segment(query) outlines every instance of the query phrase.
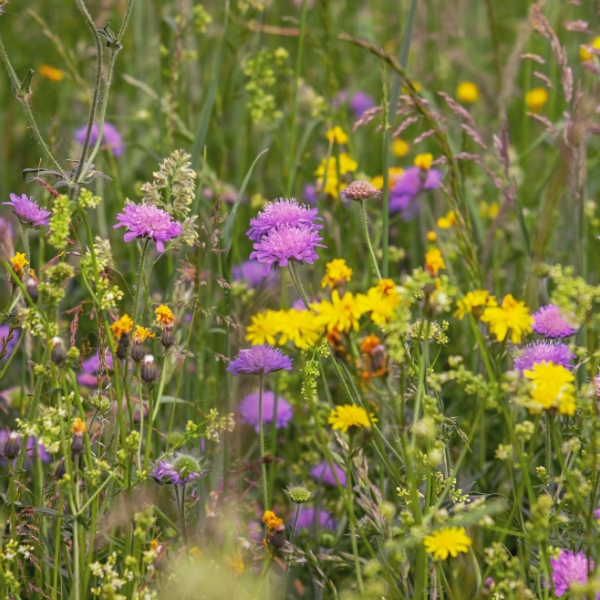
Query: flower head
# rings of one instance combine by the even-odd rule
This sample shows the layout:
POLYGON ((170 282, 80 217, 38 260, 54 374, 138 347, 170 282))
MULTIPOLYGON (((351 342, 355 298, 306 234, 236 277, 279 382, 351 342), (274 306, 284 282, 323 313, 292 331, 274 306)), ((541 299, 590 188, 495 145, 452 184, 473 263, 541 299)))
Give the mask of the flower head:
POLYGON ((283 520, 277 516, 275 512, 270 510, 266 510, 263 515, 262 522, 266 525, 268 530, 276 530, 283 525, 283 520))
POLYGON ((245 339, 253 345, 261 345, 267 343, 273 345, 276 343, 276 337, 281 331, 281 314, 277 311, 268 310, 268 311, 257 314, 251 317, 251 323, 246 329, 247 334, 245 339))
POLYGON ((338 144, 342 145, 347 143, 349 138, 345 132, 338 126, 336 126, 326 132, 326 137, 329 141, 333 141, 338 144))
POLYGON ((363 180, 356 180, 351 183, 343 190, 342 195, 344 199, 359 201, 366 200, 379 194, 378 189, 368 182, 363 180))
POLYGON ((434 248, 425 253, 425 268, 428 273, 434 277, 437 277, 439 270, 447 268, 440 250, 438 248, 434 248))
POLYGON ((188 454, 178 453, 174 458, 172 462, 158 460, 150 476, 158 483, 163 484, 177 484, 182 485, 201 477, 205 474, 205 466, 195 457, 188 454))
POLYGON ((323 509, 317 509, 306 507, 300 510, 298 515, 297 524, 297 529, 310 529, 317 528, 335 530, 336 526, 336 522, 332 515, 327 511, 323 509))
POLYGON ((576 553, 562 550, 557 559, 551 558, 550 563, 552 570, 552 577, 556 596, 560 597, 567 593, 573 584, 585 585, 588 581, 589 576, 588 573, 594 571, 595 567, 593 562, 589 562, 583 551, 576 553))
POLYGON ((251 227, 247 232, 249 239, 256 242, 260 241, 261 237, 267 234, 273 230, 286 225, 293 227, 317 230, 323 227, 315 221, 323 220, 318 216, 318 209, 299 204, 295 199, 279 199, 275 201, 267 203, 257 217, 250 220, 251 227))
POLYGON ((506 338, 509 330, 511 330, 511 339, 512 343, 516 344, 520 343, 522 335, 530 333, 533 320, 524 302, 515 300, 511 294, 507 294, 504 298, 501 307, 487 307, 481 317, 481 321, 490 324, 490 332, 495 335, 497 340, 501 342, 506 338))
POLYGON ((136 325, 135 331, 132 336, 134 343, 138 343, 140 344, 144 342, 147 338, 151 338, 155 337, 155 334, 149 330, 149 329, 139 325, 136 325))
POLYGON ((568 369, 572 368, 570 361, 575 358, 575 354, 573 354, 565 344, 555 344, 547 342, 534 342, 525 347, 521 356, 515 359, 514 364, 515 368, 519 370, 522 375, 525 370, 531 370, 534 364, 544 362, 551 362, 556 365, 560 365, 568 369))
POLYGON ((472 82, 468 81, 462 81, 458 86, 456 92, 457 97, 459 101, 466 103, 475 103, 479 98, 479 90, 476 84, 472 82))
POLYGON ((318 482, 331 486, 336 486, 336 479, 334 475, 334 471, 342 488, 346 486, 346 474, 344 470, 336 464, 333 465, 333 470, 327 461, 323 461, 311 469, 310 474, 311 477, 318 482))
POLYGON ((375 101, 372 96, 362 91, 357 91, 353 96, 350 102, 350 107, 353 112, 356 119, 359 119, 366 111, 375 106, 375 101))
POLYGON ((127 334, 131 332, 134 324, 132 319, 125 313, 122 317, 113 323, 110 328, 114 335, 116 339, 120 339, 122 335, 127 334))
POLYGON ((298 310, 293 308, 289 310, 281 313, 279 333, 282 333, 278 344, 282 345, 290 341, 294 344, 296 348, 305 349, 316 344, 323 334, 323 327, 314 311, 304 310, 298 310))
POLYGON ((562 313, 560 308, 553 304, 549 304, 540 308, 539 311, 532 315, 534 322, 532 326, 533 331, 546 337, 553 338, 559 338, 572 336, 577 331, 562 313))
POLYGON ((537 87, 527 92, 525 96, 525 101, 526 105, 532 112, 536 113, 540 112, 549 99, 548 93, 546 89, 541 87, 537 87))
POLYGON ((24 194, 19 197, 15 194, 10 194, 11 202, 5 202, 2 204, 12 206, 14 213, 22 224, 27 227, 38 228, 42 226, 48 226, 51 212, 41 209, 35 201, 24 194))
POLYGON ((267 277, 262 276, 263 267, 261 264, 253 260, 247 260, 238 265, 234 265, 232 271, 232 276, 234 281, 245 281, 248 287, 252 289, 258 288, 262 286, 273 286, 277 281, 277 276, 274 271, 267 277))
POLYGON ((422 153, 424 154, 419 154, 415 156, 414 163, 415 167, 419 167, 421 169, 426 171, 430 170, 433 159, 433 155, 430 153, 422 153))
POLYGON ((25 254, 17 252, 10 260, 12 267, 14 271, 17 276, 21 277, 25 271, 25 267, 30 263, 26 258, 25 254))
POLYGON ((361 314, 370 313, 371 320, 376 324, 380 325, 389 321, 393 315, 396 307, 400 304, 401 300, 394 287, 394 293, 385 293, 381 288, 381 281, 379 284, 369 289, 366 295, 360 294, 357 297, 357 301, 361 314))
POLYGON ((334 430, 340 430, 343 434, 349 430, 353 431, 362 428, 370 428, 372 422, 377 422, 377 419, 371 415, 370 420, 368 414, 362 407, 352 404, 346 404, 331 410, 328 420, 334 430))
MULTIPOLYGON (((102 133, 102 146, 110 149, 115 156, 121 155, 124 151, 124 147, 121 135, 115 127, 110 122, 104 122, 102 133)), ((87 130, 87 126, 83 126, 75 132, 75 138, 78 143, 83 144, 85 140, 87 130)), ((98 138, 98 124, 93 124, 90 137, 90 144, 95 145, 98 138)))
MULTIPOLYGON (((275 396, 272 391, 264 390, 262 396, 262 420, 263 424, 274 423, 276 429, 287 428, 290 421, 293 417, 293 411, 291 405, 281 396, 277 396, 277 411, 275 414, 275 396)), ((253 426, 258 434, 260 429, 259 410, 259 395, 257 391, 246 396, 240 403, 238 409, 242 422, 253 426)))
POLYGON ((288 356, 282 354, 279 350, 266 345, 258 345, 249 349, 241 350, 236 359, 231 362, 227 369, 235 375, 245 374, 256 375, 262 375, 282 370, 291 370, 292 367, 291 360, 288 356))
POLYGON ((80 418, 76 418, 73 423, 72 429, 72 433, 76 434, 77 435, 82 435, 86 430, 86 423, 80 418))
POLYGON ((458 224, 458 220, 454 211, 449 211, 445 216, 438 219, 437 224, 438 228, 443 229, 449 229, 458 224))
POLYGON ((467 536, 465 528, 453 526, 455 527, 446 527, 442 528, 430 535, 425 536, 423 541, 427 552, 433 554, 434 560, 446 560, 450 554, 454 559, 460 553, 467 553, 469 548, 472 544, 472 540, 467 536))
POLYGON ((406 169, 394 184, 390 192, 390 198, 389 209, 391 213, 402 212, 404 220, 408 220, 418 212, 418 206, 413 201, 421 192, 436 189, 440 187, 443 174, 437 169, 432 168, 426 169, 421 167, 426 165, 427 161, 423 159, 419 163, 423 166, 416 166, 406 169))
POLYGON ((600 51, 600 36, 598 36, 589 44, 580 46, 580 57, 583 62, 591 62, 595 54, 593 51, 600 51))
POLYGON ((524 370, 524 376, 532 381, 533 387, 531 394, 532 404, 529 408, 531 412, 536 413, 541 412, 539 408, 546 410, 554 408, 558 409, 559 414, 573 415, 576 408, 573 383, 574 375, 562 365, 558 365, 551 362, 541 362, 533 365, 531 370, 524 370))
POLYGON ((164 243, 182 234, 184 230, 182 226, 177 222, 165 211, 153 205, 141 204, 142 205, 128 204, 124 208, 123 213, 117 213, 118 224, 114 225, 114 228, 125 226, 128 230, 124 236, 124 241, 128 242, 136 238, 146 238, 155 241, 159 252, 164 252, 164 243))
POLYGON ((396 138, 392 143, 392 150, 393 154, 399 158, 403 158, 408 154, 410 147, 408 143, 404 139, 396 138))
POLYGON ((468 292, 462 299, 457 300, 457 310, 452 315, 459 318, 462 320, 470 311, 477 319, 481 316, 485 308, 490 307, 496 307, 497 303, 496 298, 490 294, 487 290, 476 290, 468 292))
POLYGON ((163 328, 172 325, 175 321, 175 317, 173 313, 169 307, 165 305, 161 304, 155 310, 156 319, 159 326, 163 328))
POLYGON ((332 332, 335 328, 341 333, 352 331, 350 330, 358 331, 360 317, 363 313, 362 308, 356 298, 350 292, 346 292, 342 298, 340 298, 338 291, 333 289, 330 302, 324 300, 319 303, 312 304, 312 308, 316 311, 320 325, 326 328, 327 332, 332 332))
POLYGON ((42 64, 38 67, 38 71, 40 75, 52 81, 59 82, 64 78, 65 74, 62 70, 58 69, 51 65, 46 64, 42 64))
POLYGON ((325 288, 328 284, 332 289, 344 284, 352 279, 353 270, 347 266, 345 259, 333 259, 331 262, 327 263, 325 270, 325 275, 321 281, 322 288, 325 288))
POLYGON ((303 482, 302 484, 298 485, 291 485, 287 487, 284 491, 291 501, 295 504, 304 504, 310 501, 313 496, 314 496, 315 492, 311 492, 303 482))
POLYGON ((319 258, 314 249, 318 247, 326 247, 319 243, 322 239, 315 230, 311 229, 294 227, 286 225, 277 229, 273 229, 258 242, 254 243, 254 251, 250 254, 250 258, 264 264, 263 275, 268 275, 273 264, 277 264, 281 267, 287 266, 290 260, 294 260, 311 264, 319 258))

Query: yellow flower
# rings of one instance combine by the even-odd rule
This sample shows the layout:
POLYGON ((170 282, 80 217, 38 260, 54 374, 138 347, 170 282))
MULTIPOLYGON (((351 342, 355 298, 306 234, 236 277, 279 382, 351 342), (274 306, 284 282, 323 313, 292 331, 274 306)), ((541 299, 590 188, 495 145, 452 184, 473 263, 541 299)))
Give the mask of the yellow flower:
MULTIPOLYGON (((338 165, 336 157, 330 157, 329 160, 323 159, 315 172, 317 179, 317 186, 320 190, 322 187, 325 194, 337 199, 339 198, 339 193, 346 187, 346 183, 340 183, 338 179, 338 165)), ((343 175, 347 173, 355 171, 358 165, 346 152, 339 155, 339 174, 343 175)))
POLYGON ((31 263, 27 260, 25 254, 17 252, 10 260, 13 269, 16 275, 21 276, 24 272, 25 266, 31 263))
POLYGON ((164 328, 174 323, 175 317, 173 313, 170 308, 165 305, 161 305, 156 308, 155 313, 158 325, 164 328))
POLYGON ((78 435, 82 435, 86 430, 86 423, 79 417, 74 420, 72 428, 72 433, 78 435))
MULTIPOLYGON (((571 416, 575 413, 576 403, 574 396, 574 375, 562 365, 557 365, 551 362, 544 361, 533 365, 532 370, 524 370, 524 376, 532 381, 533 385, 531 396, 532 401, 543 409, 548 410, 554 408, 558 409, 559 414, 565 414, 571 416)), ((536 406, 529 407, 530 413, 540 413, 536 406)))
POLYGON ((399 305, 401 300, 395 289, 393 293, 387 294, 379 287, 373 287, 368 290, 366 295, 360 294, 356 297, 362 313, 371 312, 370 318, 374 323, 379 325, 388 322, 394 313, 394 309, 399 305))
POLYGON ((437 276, 440 269, 445 269, 446 266, 441 253, 439 249, 434 248, 425 253, 425 267, 428 273, 430 273, 433 277, 437 276))
POLYGON ((458 221, 454 212, 455 211, 449 211, 445 216, 438 219, 437 224, 438 228, 443 229, 449 229, 458 223, 458 221))
POLYGON ((339 165, 340 174, 343 175, 347 173, 356 171, 358 165, 356 161, 351 158, 349 154, 345 153, 340 153, 339 158, 339 165))
POLYGON ((122 317, 113 323, 110 327, 116 339, 120 339, 122 335, 127 334, 131 332, 134 324, 132 319, 125 313, 122 317))
MULTIPOLYGON (((189 553, 192 558, 196 560, 200 559, 203 555, 201 550, 196 546, 194 546, 189 549, 189 553)), ((158 542, 157 540, 153 540, 152 542, 153 546, 155 542, 158 549, 158 542)))
POLYGON ((353 273, 352 269, 348 267, 344 259, 334 259, 326 265, 325 275, 321 282, 323 289, 328 285, 333 288, 348 281, 350 281, 353 273))
POLYGON ((496 201, 488 205, 487 203, 482 201, 479 206, 479 215, 483 218, 495 219, 499 212, 499 205, 496 201))
POLYGON ((400 138, 395 138, 392 144, 392 151, 395 156, 402 158, 408 154, 410 148, 408 143, 400 138))
POLYGON ((497 302, 495 297, 490 295, 490 293, 486 290, 476 290, 468 292, 462 299, 457 300, 457 309, 452 315, 459 318, 462 320, 469 312, 473 313, 476 318, 480 317, 486 307, 497 307, 497 302))
POLYGON ((242 554, 239 548, 234 551, 233 557, 225 557, 225 561, 229 566, 233 568, 236 576, 243 574, 245 570, 245 566, 242 554))
POLYGON ((274 530, 283 525, 283 520, 277 516, 274 512, 270 510, 266 510, 263 515, 262 522, 266 524, 268 530, 274 530))
POLYGON ((428 231, 427 236, 427 240, 430 242, 435 242, 437 239, 437 234, 433 231, 428 231))
POLYGON ((281 332, 281 318, 278 311, 269 310, 253 316, 251 319, 251 323, 246 329, 247 334, 245 339, 253 345, 261 345, 267 343, 273 345, 275 344, 275 336, 281 332))
POLYGON ((280 329, 281 337, 278 344, 283 345, 289 340, 299 349, 304 349, 317 344, 323 333, 323 328, 314 312, 307 310, 299 310, 292 309, 286 312, 283 312, 280 318, 280 329))
POLYGON ((425 170, 429 170, 433 161, 433 155, 430 153, 425 153, 423 154, 419 154, 415 157, 414 161, 414 165, 420 168, 425 170))
POLYGON ((350 292, 346 292, 341 299, 337 290, 332 290, 332 302, 324 301, 311 305, 318 315, 318 323, 325 328, 330 333, 336 329, 341 333, 349 332, 353 329, 358 332, 359 324, 359 320, 362 314, 358 301, 350 292))
POLYGON ((132 337, 134 342, 139 343, 143 343, 148 337, 152 338, 156 336, 149 329, 139 325, 136 325, 135 331, 132 337))
POLYGON ((547 89, 540 87, 529 90, 525 96, 525 102, 527 106, 531 111, 536 113, 541 111, 543 107, 547 102, 549 97, 547 89))
MULTIPOLYGON (((422 89, 422 85, 418 82, 413 80, 412 85, 416 92, 419 93, 422 89)), ((402 93, 406 94, 408 93, 408 89, 407 87, 403 85, 402 88, 402 93)))
MULTIPOLYGON (((402 167, 390 167, 388 171, 388 182, 389 188, 393 187, 398 179, 404 171, 402 167)), ((377 189, 381 191, 383 188, 383 175, 378 175, 371 179, 370 183, 377 189)))
POLYGON ((480 321, 490 324, 490 332, 495 335, 497 340, 501 342, 506 338, 509 329, 512 330, 511 335, 511 341, 515 344, 520 343, 522 335, 532 333, 531 325, 534 320, 530 315, 529 311, 524 302, 515 300, 511 293, 504 297, 501 307, 489 307, 485 309, 480 321))
POLYGON ((346 144, 349 138, 345 132, 338 126, 336 126, 326 132, 326 138, 330 141, 334 141, 339 144, 346 144))
POLYGON ((447 527, 440 529, 432 534, 424 537, 424 544, 427 552, 433 554, 434 560, 446 560, 450 554, 454 559, 460 553, 467 553, 469 548, 472 544, 472 540, 467 536, 465 528, 459 528, 455 527, 447 527))
POLYGON ((456 91, 457 97, 459 101, 466 103, 475 103, 479 98, 479 91, 477 86, 475 83, 468 81, 464 81, 459 84, 456 91))
POLYGON ((600 50, 600 36, 594 39, 590 44, 582 45, 580 47, 580 57, 583 62, 589 62, 593 60, 594 54, 588 50, 588 46, 596 50, 600 50))
POLYGON ((64 72, 50 65, 46 64, 39 65, 38 71, 42 76, 52 81, 58 82, 62 80, 65 76, 64 72))
POLYGON ((331 410, 328 420, 328 423, 332 425, 333 430, 339 430, 344 434, 351 428, 370 428, 371 422, 377 422, 377 420, 372 414, 370 422, 368 413, 361 407, 351 404, 339 406, 331 410))

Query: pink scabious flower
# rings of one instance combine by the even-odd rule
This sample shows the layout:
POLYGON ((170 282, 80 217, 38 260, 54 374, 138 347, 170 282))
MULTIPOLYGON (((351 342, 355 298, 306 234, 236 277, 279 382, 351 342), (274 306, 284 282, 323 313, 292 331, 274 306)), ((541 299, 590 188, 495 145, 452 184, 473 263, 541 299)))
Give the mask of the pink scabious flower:
POLYGON ((165 211, 155 206, 143 204, 139 205, 129 204, 124 207, 124 212, 117 214, 117 218, 120 222, 113 227, 116 228, 123 226, 127 227, 128 231, 124 236, 124 241, 127 242, 137 238, 147 238, 155 241, 159 252, 164 252, 164 243, 179 236, 184 230, 182 226, 176 221, 165 211))
POLYGON ((277 264, 281 267, 286 267, 291 259, 310 264, 319 258, 315 251, 315 247, 326 247, 319 243, 322 239, 315 230, 286 225, 277 229, 273 229, 258 242, 254 243, 254 250, 250 255, 250 259, 256 259, 259 263, 264 263, 263 276, 269 275, 273 264, 277 264))
POLYGON ((299 204, 295 199, 283 199, 281 198, 265 205, 262 211, 258 213, 257 217, 250 220, 251 227, 247 232, 249 239, 256 242, 260 240, 262 236, 267 234, 274 229, 287 225, 293 227, 312 229, 318 230, 323 226, 314 222, 323 220, 318 216, 318 209, 299 204))
POLYGON ((231 362, 227 369, 235 375, 245 374, 252 375, 262 375, 282 370, 292 370, 291 358, 281 353, 279 350, 267 345, 258 345, 245 350, 241 350, 236 359, 231 362))
POLYGON ((559 307, 553 304, 549 304, 540 308, 539 311, 533 314, 534 323, 532 326, 533 331, 548 338, 560 338, 572 336, 577 331, 562 313, 559 307))
MULTIPOLYGON (((104 121, 102 136, 102 146, 109 148, 116 157, 122 154, 124 150, 124 146, 121 135, 115 127, 110 123, 104 121)), ((83 126, 75 132, 75 139, 81 144, 83 144, 85 140, 87 130, 87 126, 83 126)), ((95 145, 98 138, 98 124, 93 124, 90 136, 90 145, 95 145)))
POLYGON ((19 197, 15 194, 10 194, 11 202, 5 202, 2 204, 12 206, 14 213, 22 224, 27 227, 37 228, 49 225, 49 217, 51 213, 40 208, 36 202, 31 198, 24 194, 19 197))
MULTIPOLYGON (((275 396, 272 391, 264 390, 262 397, 262 420, 263 424, 275 423, 276 429, 287 428, 290 421, 293 417, 293 411, 291 405, 281 396, 277 396, 277 411, 275 414, 275 396)), ((254 392, 245 397, 240 403, 238 409, 242 422, 248 424, 253 425, 257 433, 260 431, 259 410, 259 396, 258 392, 254 392)))
MULTIPOLYGON (((566 552, 563 550, 557 559, 550 559, 555 593, 557 597, 563 596, 569 589, 572 584, 585 585, 588 581, 588 571, 594 571, 595 568, 593 562, 589 562, 582 550, 576 554, 571 551, 566 552)), ((600 594, 596 595, 597 600, 600 598, 600 594)))

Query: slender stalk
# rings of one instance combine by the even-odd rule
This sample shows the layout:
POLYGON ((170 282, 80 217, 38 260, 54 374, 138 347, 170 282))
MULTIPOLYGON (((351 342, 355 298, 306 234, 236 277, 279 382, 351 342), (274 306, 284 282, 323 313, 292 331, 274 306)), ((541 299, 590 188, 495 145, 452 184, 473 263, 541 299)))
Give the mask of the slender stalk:
POLYGON ((362 221, 363 227, 363 231, 365 239, 373 264, 377 278, 381 281, 381 275, 373 248, 370 238, 368 227, 366 204, 366 200, 362 198, 360 202, 361 206, 362 221))
POLYGON ((146 238, 142 247, 142 252, 138 271, 137 280, 134 296, 133 317, 134 330, 138 322, 139 306, 139 299, 140 291, 142 284, 142 276, 144 272, 144 268, 148 250, 150 239, 146 238))
POLYGON ((364 588, 356 538, 356 520, 354 512, 353 503, 352 476, 352 460, 354 436, 351 432, 349 436, 348 449, 348 453, 346 465, 346 482, 347 508, 349 516, 350 526, 350 534, 358 587, 360 593, 364 595, 364 588))
POLYGON ((258 416, 259 422, 259 432, 260 448, 261 464, 262 480, 264 511, 269 510, 268 492, 267 485, 267 477, 266 466, 264 462, 265 452, 264 430, 263 417, 263 375, 259 374, 259 412, 258 416))
MULTIPOLYGON (((287 584, 288 580, 291 563, 290 558, 286 562, 286 566, 283 583, 281 596, 281 600, 285 600, 287 588, 287 584)), ((298 518, 300 510, 300 504, 296 504, 294 518, 290 538, 289 543, 293 544, 295 536, 298 518)))
POLYGON ((28 235, 28 228, 23 225, 22 228, 22 232, 23 244, 27 262, 28 264, 25 266, 24 279, 26 286, 31 262, 31 256, 28 235))
POLYGON ((188 536, 186 520, 185 515, 185 500, 186 484, 183 484, 181 495, 180 513, 181 517, 182 529, 184 540, 184 542, 187 546, 188 542, 188 536))

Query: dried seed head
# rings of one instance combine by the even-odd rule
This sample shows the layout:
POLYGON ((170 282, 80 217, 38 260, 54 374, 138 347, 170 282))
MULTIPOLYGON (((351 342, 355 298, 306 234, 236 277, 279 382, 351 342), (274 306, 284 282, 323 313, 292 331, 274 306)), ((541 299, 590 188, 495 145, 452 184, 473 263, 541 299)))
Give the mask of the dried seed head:
POLYGON ((13 430, 10 435, 5 445, 4 452, 4 456, 9 460, 13 460, 18 456, 20 449, 21 442, 21 438, 17 432, 13 430))
POLYGON ((356 201, 362 201, 376 196, 380 193, 375 187, 368 182, 363 180, 357 180, 348 185, 343 191, 342 194, 345 198, 356 201))
POLYGON ((67 354, 64 348, 63 343, 60 337, 56 336, 51 339, 51 358, 52 362, 59 366, 63 366, 67 359, 67 354))
POLYGON ((147 354, 144 358, 142 363, 141 370, 141 376, 142 380, 146 383, 151 384, 155 382, 157 377, 157 371, 153 355, 147 354))

